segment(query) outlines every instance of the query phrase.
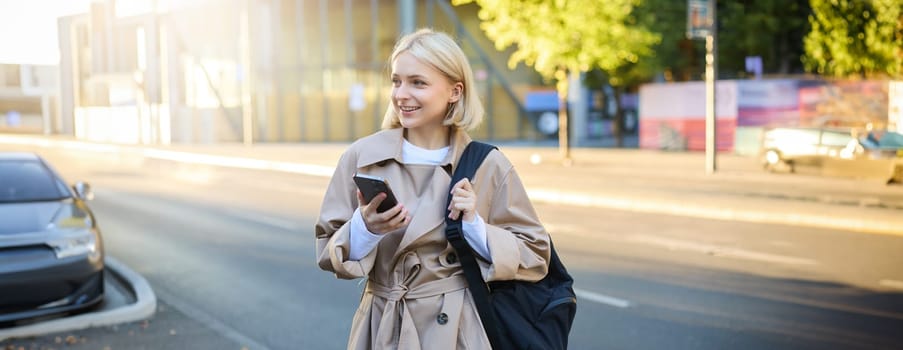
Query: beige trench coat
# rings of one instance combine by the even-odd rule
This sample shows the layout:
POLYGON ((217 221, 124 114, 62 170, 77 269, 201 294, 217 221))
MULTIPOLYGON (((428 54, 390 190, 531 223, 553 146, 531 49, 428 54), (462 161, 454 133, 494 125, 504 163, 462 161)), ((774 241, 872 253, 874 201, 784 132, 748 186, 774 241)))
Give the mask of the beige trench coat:
MULTIPOLYGON (((490 349, 452 246, 447 241, 444 233, 447 196, 453 169, 470 138, 464 131, 452 131, 450 152, 441 166, 405 165, 401 163, 403 129, 389 129, 363 138, 352 144, 341 157, 325 195, 316 227, 318 266, 344 279, 367 278, 367 285, 352 323, 348 349, 490 349), (349 221, 358 204, 352 176, 356 171, 386 178, 398 199, 413 215, 408 227, 387 234, 373 251, 359 261, 348 261, 350 232, 349 221)), ((491 152, 476 174, 473 187, 478 196, 478 212, 487 224, 487 240, 492 263, 479 259, 484 280, 539 280, 546 274, 549 255, 549 236, 540 223, 521 182, 512 165, 501 152, 491 152)))

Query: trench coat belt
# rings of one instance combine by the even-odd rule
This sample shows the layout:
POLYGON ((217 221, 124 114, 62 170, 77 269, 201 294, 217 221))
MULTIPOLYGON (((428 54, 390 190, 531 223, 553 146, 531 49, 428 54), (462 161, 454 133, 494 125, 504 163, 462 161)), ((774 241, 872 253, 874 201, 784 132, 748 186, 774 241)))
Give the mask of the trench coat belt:
POLYGON ((401 284, 391 287, 384 286, 371 280, 368 281, 366 291, 370 292, 377 296, 384 298, 390 301, 400 301, 404 299, 415 299, 439 295, 467 288, 466 280, 462 274, 419 284, 415 286, 411 287, 401 284))
POLYGON ((423 283, 411 287, 401 284, 391 287, 384 286, 371 280, 367 283, 366 291, 387 300, 376 336, 377 344, 395 344, 396 349, 420 349, 421 344, 413 318, 405 304, 405 300, 422 298, 440 295, 468 288, 464 275, 456 275, 450 277, 423 283))

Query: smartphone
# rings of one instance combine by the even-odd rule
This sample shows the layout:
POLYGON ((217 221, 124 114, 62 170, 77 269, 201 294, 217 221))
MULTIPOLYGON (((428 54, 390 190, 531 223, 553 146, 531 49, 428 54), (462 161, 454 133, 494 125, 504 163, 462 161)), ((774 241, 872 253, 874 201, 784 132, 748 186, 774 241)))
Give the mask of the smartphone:
POLYGON ((376 212, 383 212, 392 208, 398 203, 386 180, 380 177, 363 174, 355 174, 353 177, 354 181, 361 192, 365 200, 369 203, 380 193, 386 193, 387 196, 379 206, 376 212))

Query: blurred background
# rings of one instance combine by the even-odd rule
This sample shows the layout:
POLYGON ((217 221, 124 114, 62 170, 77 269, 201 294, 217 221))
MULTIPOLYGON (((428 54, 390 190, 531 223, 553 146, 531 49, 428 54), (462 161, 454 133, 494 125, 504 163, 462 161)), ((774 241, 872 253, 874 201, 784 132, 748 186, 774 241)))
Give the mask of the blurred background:
MULTIPOLYGON (((56 200, 91 210, 97 238, 66 245, 106 253, 103 303, 82 312, 0 324, 0 349, 190 349, 343 349, 364 283, 342 281, 316 268, 314 224, 337 160, 351 141, 377 131, 389 100, 388 58, 398 37, 425 26, 453 34, 469 58, 488 117, 472 137, 499 145, 516 169, 575 284, 579 307, 570 342, 572 349, 902 349, 903 340, 903 133, 903 0, 27 0, 0 0, 0 151, 29 152, 42 157, 1 154, 2 161, 51 164, 73 189, 56 200), (714 67, 718 172, 706 172, 706 64, 714 67), (572 163, 558 162, 562 136, 574 147, 572 163), (153 302, 142 297, 140 280, 152 290, 153 302)), ((52 228, 58 207, 35 199, 0 204, 0 285, 53 276, 40 270, 9 274, 25 251, 58 260, 46 244, 14 248, 22 224, 52 228)), ((10 183, 31 183, 33 176, 0 175, 7 195, 22 192, 10 183)), ((40 307, 75 306, 64 298, 40 307)), ((51 282, 66 294, 73 283, 51 282)), ((0 286, 0 306, 9 294, 0 286)))
MULTIPOLYGON (((490 117, 478 137, 503 140, 528 138, 536 134, 525 126, 524 93, 542 83, 527 69, 505 70, 505 58, 479 30, 475 6, 455 7, 446 2, 383 1, 110 1, 64 2, 74 13, 57 18, 53 35, 45 35, 40 43, 35 36, 7 49, 3 62, 4 92, 0 111, 19 113, 17 124, 6 123, 4 131, 74 135, 81 139, 130 143, 208 143, 242 141, 247 127, 254 142, 349 141, 377 130, 388 102, 387 59, 399 34, 420 26, 431 26, 457 35, 473 63, 481 95, 485 99, 490 117), (59 61, 51 58, 58 47, 59 61)), ((22 21, 18 28, 10 23, 5 37, 40 26, 44 32, 55 25, 46 20, 49 11, 40 2, 25 4, 6 3, 5 16, 13 17, 17 7, 35 6, 29 13, 46 18, 43 22, 22 21)))
MULTIPOLYGON (((398 36, 424 26, 454 34, 470 58, 489 119, 474 135, 480 139, 542 141, 557 134, 558 98, 554 82, 521 61, 510 61, 516 45, 492 40, 481 27, 480 6, 467 0, 455 6, 445 1, 383 0, 327 1, 305 0, 170 1, 166 0, 38 1, 24 3, 4 2, 0 87, 0 128, 5 132, 72 135, 79 139, 144 144, 242 142, 299 142, 350 141, 377 130, 388 100, 387 59, 398 36)), ((718 149, 755 155, 763 128, 779 126, 824 126, 894 128, 901 120, 900 97, 901 45, 899 1, 855 1, 838 5, 829 0, 722 1, 718 3, 718 149), (852 42, 839 48, 835 40, 852 42)), ((703 150, 705 41, 687 38, 688 1, 620 1, 632 11, 613 19, 602 15, 584 22, 586 38, 606 32, 615 22, 628 33, 643 32, 643 46, 626 45, 630 35, 605 34, 611 52, 593 56, 621 55, 616 65, 587 65, 567 79, 576 82, 568 99, 570 138, 575 146, 607 146, 603 139, 628 137, 626 147, 703 150)), ((507 27, 526 42, 537 34, 507 27)), ((584 52, 591 52, 592 39, 584 39, 584 52)))

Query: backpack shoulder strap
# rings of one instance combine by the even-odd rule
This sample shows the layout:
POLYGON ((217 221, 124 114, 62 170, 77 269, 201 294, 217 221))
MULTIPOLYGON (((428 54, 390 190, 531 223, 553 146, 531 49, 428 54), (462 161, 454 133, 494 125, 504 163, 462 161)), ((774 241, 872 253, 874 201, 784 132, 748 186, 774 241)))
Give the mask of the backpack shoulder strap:
MULTIPOLYGON (((455 167, 450 186, 454 186, 459 181, 464 178, 469 178, 472 182, 477 170, 490 152, 497 149, 497 147, 492 145, 475 141, 471 141, 466 147, 461 157, 455 167)), ((450 203, 451 197, 449 196, 447 204, 450 203)))
MULTIPOLYGON (((489 291, 487 285, 483 279, 476 259, 476 255, 464 238, 460 215, 457 220, 451 220, 446 214, 446 227, 445 231, 447 239, 454 248, 462 265, 463 272, 486 334, 491 344, 499 344, 500 337, 495 316, 489 304, 489 291)), ((480 142, 472 141, 466 147, 455 168, 450 185, 452 187, 463 178, 473 179, 476 171, 491 151, 498 148, 494 146, 480 142)), ((450 204, 452 195, 448 195, 447 204, 450 204)))

